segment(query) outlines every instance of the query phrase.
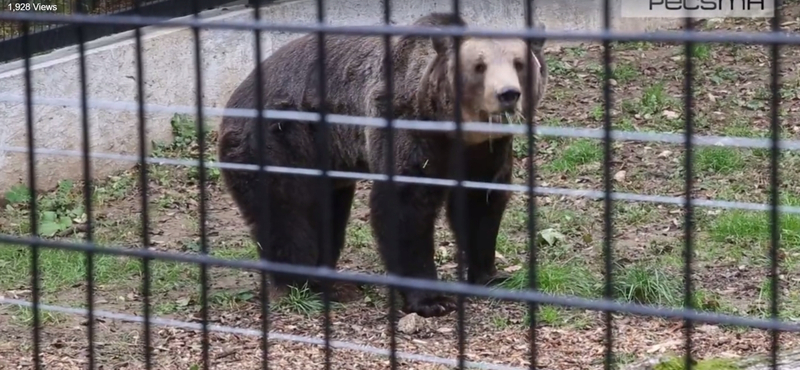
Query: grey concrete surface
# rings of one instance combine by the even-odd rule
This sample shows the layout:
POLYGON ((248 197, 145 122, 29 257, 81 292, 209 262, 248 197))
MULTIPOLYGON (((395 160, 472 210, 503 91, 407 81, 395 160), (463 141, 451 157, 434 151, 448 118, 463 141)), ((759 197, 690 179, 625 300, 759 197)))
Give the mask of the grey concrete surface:
MULTIPOLYGON (((145 100, 150 104, 191 106, 195 104, 195 79, 193 35, 190 29, 144 28, 142 41, 144 70, 145 100)), ((245 31, 203 30, 201 34, 203 89, 204 106, 223 107, 233 89, 255 66, 253 33, 245 31)), ((96 40, 87 44, 88 98, 125 102, 136 102, 135 42, 132 31, 96 40)), ((76 47, 69 47, 33 58, 33 94, 38 97, 80 99, 79 61, 76 47)), ((90 109, 89 116, 93 152, 134 155, 138 152, 137 113, 102 109, 90 109)), ((34 108, 35 145, 41 148, 71 150, 81 150, 81 114, 79 108, 39 105, 34 108)), ((536 0, 536 18, 550 30, 598 30, 602 29, 601 0, 536 0)), ((462 0, 462 13, 472 24, 494 28, 523 27, 524 0, 462 0)), ((339 25, 378 24, 382 22, 382 2, 375 0, 326 0, 326 15, 328 23, 339 25)), ((51 188, 61 179, 79 180, 82 176, 81 158, 37 155, 37 189, 51 188)), ((24 104, 0 102, 0 146, 25 146, 27 138, 24 104)), ((316 22, 315 0, 288 0, 261 9, 263 19, 278 22, 316 22)), ((395 23, 403 24, 432 11, 451 10, 451 0, 394 0, 392 19, 395 23)), ((0 195, 15 184, 27 182, 27 154, 0 151, 0 195)), ((645 31, 677 27, 679 19, 621 19, 618 0, 612 0, 612 29, 628 31, 645 31)), ((22 60, 0 66, 0 94, 24 95, 24 72, 22 60)), ((170 140, 170 114, 147 113, 147 142, 170 140)), ((252 10, 240 4, 204 12, 202 17, 218 21, 238 21, 252 18, 252 10)), ((300 35, 283 32, 263 32, 261 41, 265 57, 284 43, 300 35)), ((134 163, 93 159, 93 177, 102 177, 131 167, 134 163)), ((219 122, 218 117, 208 117, 208 123, 213 127, 219 122)))

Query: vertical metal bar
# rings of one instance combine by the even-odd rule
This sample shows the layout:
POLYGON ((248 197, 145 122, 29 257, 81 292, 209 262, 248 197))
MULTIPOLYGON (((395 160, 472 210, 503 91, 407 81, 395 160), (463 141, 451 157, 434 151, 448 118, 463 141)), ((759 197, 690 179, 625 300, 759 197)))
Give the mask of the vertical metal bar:
MULTIPOLYGON (((526 38, 527 48, 532 51, 526 54, 527 75, 529 79, 525 85, 526 102, 524 115, 526 120, 526 138, 528 142, 527 154, 528 158, 527 168, 528 176, 527 184, 528 188, 528 223, 529 253, 528 272, 529 288, 534 291, 538 289, 538 253, 536 231, 537 214, 535 190, 535 150, 536 144, 534 135, 535 125, 533 102, 534 95, 533 74, 533 55, 531 46, 532 38, 526 38)), ((538 302, 528 302, 530 322, 530 370, 537 370, 538 348, 538 302)), ((533 17, 535 10, 534 0, 525 0, 525 18, 526 28, 533 29, 533 17)))
MULTIPOLYGON (((693 80, 694 76, 693 69, 693 57, 694 41, 686 41, 685 46, 684 106, 686 127, 685 128, 685 201, 684 240, 685 244, 684 257, 684 308, 689 309, 694 309, 692 275, 693 245, 693 234, 694 224, 692 194, 694 182, 693 156, 693 80)), ((692 334, 693 322, 686 317, 684 321, 685 337, 685 368, 689 370, 693 368, 692 353, 692 334)), ((693 21, 688 15, 685 19, 685 27, 687 32, 691 32, 693 28, 693 21)))
MULTIPOLYGON (((780 246, 780 215, 778 207, 780 202, 779 188, 780 184, 779 163, 781 153, 779 149, 780 133, 781 127, 779 113, 781 103, 780 84, 780 64, 779 60, 781 44, 771 44, 771 87, 770 122, 771 135, 770 166, 770 228, 771 240, 769 256, 770 260, 770 315, 773 320, 777 320, 779 316, 779 300, 780 288, 778 250, 780 246)), ((779 330, 770 330, 770 364, 772 369, 777 369, 777 356, 779 348, 779 330)), ((780 32, 782 0, 775 0, 775 13, 772 19, 771 27, 773 32, 780 32)))
MULTIPOLYGON (((26 116, 27 125, 28 167, 30 198, 30 220, 31 234, 33 238, 38 238, 38 211, 36 195, 37 191, 35 171, 34 134, 32 91, 31 58, 29 21, 22 21, 23 33, 22 47, 24 56, 25 74, 26 116)), ((39 244, 35 242, 30 244, 31 250, 31 283, 33 319, 32 325, 33 337, 33 361, 35 370, 42 369, 40 354, 40 315, 39 302, 40 298, 39 273, 39 244)))
MULTIPOLYGON (((603 87, 604 107, 604 123, 603 158, 604 164, 603 169, 604 193, 604 236, 603 245, 604 267, 604 298, 613 300, 613 201, 611 195, 613 191, 613 185, 611 171, 612 162, 611 115, 611 110, 613 106, 610 78, 612 73, 611 64, 611 42, 606 39, 603 44, 604 83, 603 87)), ((605 347, 604 370, 611 370, 614 365, 613 340, 613 317, 611 311, 604 311, 603 315, 605 327, 605 347)), ((610 12, 610 0, 603 0, 603 31, 610 31, 611 27, 610 12)))
MULTIPOLYGON (((141 228, 142 248, 147 250, 150 244, 149 229, 148 169, 147 158, 147 144, 144 105, 144 80, 142 52, 141 27, 136 26, 135 30, 136 48, 136 70, 138 113, 139 159, 141 203, 141 228)), ((142 284, 143 308, 143 326, 145 369, 152 370, 152 355, 150 311, 150 293, 151 289, 150 272, 150 262, 151 258, 143 257, 142 262, 143 279, 142 284)), ((141 0, 135 0, 134 8, 137 15, 141 15, 141 0)))
MULTIPOLYGON (((81 23, 76 26, 79 52, 79 62, 82 120, 83 177, 84 185, 83 189, 86 220, 85 241, 92 244, 93 238, 93 224, 92 183, 91 170, 89 121, 88 112, 88 98, 87 79, 84 38, 84 27, 81 23)), ((94 302, 94 255, 93 251, 87 251, 85 266, 86 270, 87 314, 87 337, 88 341, 87 362, 88 370, 95 370, 95 356, 94 339, 95 335, 94 302)), ((78 13, 83 13, 83 2, 77 10, 78 13)))
MULTIPOLYGON (((460 53, 462 36, 453 36, 453 43, 455 60, 454 67, 454 82, 455 94, 454 115, 456 138, 453 147, 450 161, 454 167, 453 174, 457 183, 453 195, 455 233, 459 236, 455 239, 464 241, 463 245, 457 242, 457 277, 459 282, 463 282, 465 278, 465 250, 469 242, 465 227, 467 217, 466 196, 463 181, 465 176, 463 131, 461 110, 463 87, 461 62, 460 53)), ((465 369, 466 358, 465 297, 459 293, 457 297, 458 369, 461 370, 465 369)), ((460 0, 453 0, 453 12, 456 17, 460 17, 460 0)))
MULTIPOLYGON (((395 135, 393 104, 394 100, 393 59, 391 40, 392 36, 387 34, 384 38, 384 68, 387 94, 386 111, 387 126, 387 137, 386 164, 388 170, 388 174, 387 184, 389 188, 390 200, 390 209, 398 209, 398 203, 396 189, 394 180, 395 172, 394 133, 395 135)), ((389 325, 390 347, 390 369, 397 370, 399 365, 396 356, 397 348, 397 333, 396 322, 397 318, 396 305, 396 290, 393 286, 389 286, 389 311, 388 315, 389 325)), ((399 222, 399 218, 396 212, 391 212, 391 221, 389 242, 394 244, 388 248, 394 251, 399 250, 396 244, 398 243, 397 234, 397 226, 399 222)), ((391 0, 384 0, 384 25, 391 25, 391 0)))
MULTIPOLYGON (((198 183, 199 189, 199 226, 201 254, 208 255, 207 232, 207 216, 206 203, 207 199, 206 188, 205 145, 205 129, 203 112, 202 73, 202 49, 200 41, 200 27, 192 27, 194 38, 194 46, 196 73, 196 103, 197 111, 196 128, 197 132, 199 164, 198 171, 199 179, 198 183)), ((202 365, 204 370, 208 370, 210 365, 209 351, 208 306, 208 265, 200 263, 200 276, 201 286, 200 299, 202 303, 201 313, 202 335, 202 365)), ((195 19, 200 19, 200 9, 199 0, 192 0, 192 6, 195 19)))
MULTIPOLYGON (((319 109, 321 129, 317 131, 319 147, 318 157, 320 168, 322 172, 320 181, 321 221, 319 245, 322 249, 324 265, 328 266, 332 259, 331 242, 331 236, 332 188, 330 178, 328 173, 330 165, 329 140, 331 126, 327 120, 327 86, 325 64, 325 31, 319 31, 318 37, 319 99, 319 109)), ((331 317, 330 283, 324 280, 321 285, 323 290, 325 353, 325 369, 330 370, 331 366, 332 347, 330 345, 332 330, 331 317)), ((317 0, 318 18, 318 23, 324 26, 324 0, 317 0)))
MULTIPOLYGON (((259 143, 257 162, 259 167, 257 183, 262 187, 268 182, 268 173, 265 169, 264 157, 265 149, 263 108, 265 108, 263 86, 263 71, 260 65, 262 53, 261 40, 261 30, 254 27, 255 67, 256 86, 255 87, 257 116, 257 139, 259 143)), ((260 272, 260 285, 262 328, 262 338, 261 342, 262 352, 261 369, 269 370, 269 346, 268 339, 270 324, 270 300, 267 273, 263 268, 260 272)), ((266 212, 261 212, 257 215, 259 228, 256 232, 257 236, 269 235, 269 198, 264 191, 257 191, 256 199, 266 212)), ((255 22, 260 22, 260 5, 257 0, 253 0, 254 8, 254 18, 255 22)), ((258 246, 262 248, 268 246, 258 246)), ((257 237, 258 242, 261 238, 257 237)))

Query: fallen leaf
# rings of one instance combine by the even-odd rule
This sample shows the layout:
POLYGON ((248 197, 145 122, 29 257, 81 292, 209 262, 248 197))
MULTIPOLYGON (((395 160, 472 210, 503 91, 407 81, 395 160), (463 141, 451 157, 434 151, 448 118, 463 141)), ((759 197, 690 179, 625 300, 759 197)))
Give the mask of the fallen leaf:
POLYGON ((512 265, 514 266, 509 266, 503 269, 506 272, 512 273, 518 271, 522 269, 523 268, 519 265, 512 265))
POLYGON ((551 246, 555 244, 557 241, 564 240, 565 236, 559 232, 551 228, 541 230, 538 234, 541 239, 551 246))

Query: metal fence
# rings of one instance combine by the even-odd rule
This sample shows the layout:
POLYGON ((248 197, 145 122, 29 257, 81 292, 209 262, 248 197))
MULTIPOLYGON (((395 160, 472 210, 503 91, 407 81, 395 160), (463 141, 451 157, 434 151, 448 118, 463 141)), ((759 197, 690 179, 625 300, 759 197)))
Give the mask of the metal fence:
MULTIPOLYGON (((33 360, 36 369, 42 369, 39 311, 54 310, 88 316, 88 367, 94 368, 96 361, 93 329, 97 316, 143 322, 147 369, 152 368, 150 333, 153 325, 171 325, 203 331, 203 367, 209 367, 208 334, 214 330, 262 337, 265 354, 269 346, 268 338, 294 340, 324 345, 326 349, 326 368, 330 368, 331 348, 348 348, 389 355, 393 369, 398 367, 398 357, 435 362, 459 367, 510 368, 496 365, 468 362, 465 357, 464 296, 484 297, 529 303, 531 319, 530 361, 532 370, 537 364, 537 305, 547 304, 605 312, 605 369, 613 368, 611 319, 614 312, 685 320, 685 347, 688 354, 692 347, 692 329, 695 322, 736 325, 768 330, 771 334, 771 367, 777 368, 778 332, 800 332, 800 326, 778 320, 778 289, 771 289, 771 320, 699 312, 693 308, 692 264, 694 208, 704 206, 770 211, 770 277, 772 286, 778 286, 779 213, 800 213, 799 207, 778 206, 779 181, 778 164, 780 150, 800 150, 800 142, 779 139, 779 45, 800 45, 800 36, 780 32, 780 9, 772 21, 772 33, 711 34, 696 32, 688 18, 683 32, 615 33, 610 31, 609 1, 605 1, 603 10, 604 32, 541 31, 533 27, 534 4, 526 1, 525 16, 527 30, 509 31, 454 27, 436 29, 405 26, 389 26, 390 4, 384 1, 386 26, 345 27, 324 25, 323 0, 317 0, 319 24, 303 25, 259 22, 256 10, 253 22, 225 23, 201 22, 197 18, 167 22, 165 17, 142 17, 144 6, 139 1, 130 15, 99 16, 12 12, 0 12, 0 21, 22 23, 20 42, 26 66, 24 99, 19 101, 26 103, 28 139, 27 147, 4 150, 28 153, 29 189, 36 189, 35 157, 39 154, 82 156, 83 160, 88 230, 85 243, 71 243, 40 238, 37 229, 36 196, 30 198, 32 232, 29 237, 0 235, 0 242, 28 245, 32 251, 31 269, 32 302, 1 298, 0 303, 30 306, 33 310, 33 360), (602 130, 538 127, 531 111, 527 112, 525 126, 503 126, 471 123, 464 124, 458 112, 452 122, 414 121, 374 117, 352 117, 323 112, 312 113, 269 110, 227 110, 225 115, 264 119, 277 118, 320 123, 323 143, 332 123, 381 127, 429 130, 481 131, 504 132, 525 135, 529 143, 528 156, 534 156, 534 135, 603 138, 604 164, 603 168, 604 192, 536 187, 534 162, 528 161, 528 182, 526 186, 466 181, 462 162, 456 180, 333 171, 328 168, 328 151, 323 149, 322 168, 313 170, 271 166, 216 163, 213 167, 257 171, 260 176, 283 173, 322 177, 330 187, 330 179, 344 178, 453 187, 456 198, 463 201, 466 189, 485 189, 526 193, 529 198, 530 290, 514 291, 469 285, 464 283, 338 272, 325 268, 291 265, 266 261, 233 261, 209 257, 204 227, 206 221, 204 173, 211 167, 200 154, 198 162, 147 157, 144 112, 164 111, 197 114, 200 123, 206 115, 222 115, 224 110, 203 107, 199 45, 195 48, 197 77, 197 107, 166 107, 143 104, 142 63, 137 64, 138 104, 89 101, 86 96, 84 45, 89 27, 137 27, 150 25, 161 27, 193 27, 197 46, 198 28, 252 30, 257 38, 262 31, 312 32, 320 34, 320 43, 325 34, 382 35, 388 40, 391 35, 513 38, 561 40, 602 40, 604 48, 604 126, 602 130), (313 278, 328 282, 340 281, 453 294, 458 296, 459 357, 456 361, 398 352, 395 339, 396 310, 390 309, 390 351, 330 340, 330 302, 325 294, 325 340, 269 333, 269 304, 263 303, 263 331, 209 325, 206 306, 200 324, 151 318, 149 277, 143 280, 143 317, 93 311, 93 276, 86 276, 86 310, 40 305, 38 254, 42 247, 85 252, 90 272, 94 255, 103 254, 143 258, 145 278, 149 275, 148 262, 157 259, 194 263, 201 265, 202 301, 207 305, 207 267, 215 266, 262 271, 261 296, 267 298, 265 273, 279 273, 313 278), (147 248, 150 242, 146 226, 141 231, 143 249, 123 249, 99 245, 93 241, 90 162, 93 157, 139 162, 199 166, 200 218, 202 254, 196 255, 157 252, 147 248), (693 194, 693 146, 698 145, 723 145, 770 148, 770 204, 760 204, 693 199, 689 197, 652 196, 613 192, 611 178, 612 140, 621 140, 683 143, 685 150, 685 194, 693 194), (613 263, 612 203, 621 200, 682 204, 685 210, 684 309, 669 309, 618 302, 612 299, 613 263), (722 42, 771 45, 771 138, 767 140, 694 136, 692 107, 693 43, 722 42), (546 294, 537 291, 537 277, 536 195, 555 194, 590 197, 604 200, 604 299, 594 300, 546 294), (613 98, 610 79, 611 41, 668 41, 685 43, 685 135, 612 131, 610 112, 613 98), (30 56, 36 49, 30 29, 31 22, 69 23, 79 44, 83 99, 78 102, 64 99, 35 99, 41 103, 82 107, 83 112, 83 151, 75 152, 37 148, 34 139, 30 56), (139 157, 89 152, 88 111, 91 107, 139 111, 139 157)), ((142 224, 149 225, 147 193, 148 173, 142 169, 140 173, 142 224)), ((205 151, 203 127, 198 124, 200 151, 205 151)), ((206 4, 198 0, 190 5, 196 14, 206 4)), ((322 211, 323 220, 330 220, 331 211, 329 203, 322 211)), ((455 231, 463 241, 463 219, 455 231)), ((260 43, 256 43, 256 65, 261 59, 260 43)), ((456 140, 455 151, 464 150, 463 141, 456 140)), ((459 0, 453 0, 453 12, 459 14, 459 0)), ((459 260, 459 275, 462 280, 463 262, 459 260)), ((140 30, 136 28, 137 44, 141 43, 140 30)), ((268 368, 269 359, 264 355, 263 368, 268 368)), ((692 359, 686 355, 686 368, 690 368, 692 359)), ((323 234, 320 239, 324 244, 331 240, 323 234)), ((322 82, 325 78, 324 68, 320 68, 322 82)), ((390 59, 386 58, 386 68, 391 69, 390 59)), ((141 61, 141 50, 137 49, 137 60, 141 61)), ((320 67, 324 58, 320 49, 320 67)))

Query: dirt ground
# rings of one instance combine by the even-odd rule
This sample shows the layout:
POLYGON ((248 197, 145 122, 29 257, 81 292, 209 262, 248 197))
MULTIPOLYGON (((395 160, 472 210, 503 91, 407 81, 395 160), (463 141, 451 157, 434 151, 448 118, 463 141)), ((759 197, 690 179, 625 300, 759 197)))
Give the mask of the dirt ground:
MULTIPOLYGON (((697 207, 694 259, 695 304, 701 310, 757 317, 769 317, 769 220, 765 213, 697 207)), ((616 202, 615 211, 615 292, 619 300, 676 307, 683 303, 683 210, 679 206, 651 203, 616 202)), ((769 137, 769 47, 712 43, 695 47, 695 121, 697 134, 769 137)), ((541 239, 539 285, 543 291, 594 298, 602 296, 603 203, 594 199, 560 196, 538 196, 538 226, 541 239)), ((683 45, 624 42, 614 47, 614 124, 617 129, 683 133, 683 45)), ((591 44, 549 51, 550 86, 538 119, 545 125, 602 128, 602 49, 591 44)), ((149 169, 150 247, 156 250, 199 254, 197 170, 156 164, 149 169)), ((544 306, 537 313, 537 365, 544 369, 602 369, 605 333, 602 313, 544 306)), ((466 306, 467 359, 522 368, 530 365, 529 317, 523 304, 471 299, 466 306)), ((766 202, 769 189, 769 151, 705 146, 695 150, 695 198, 766 202)), ((654 195, 680 196, 684 191, 683 148, 679 145, 627 141, 614 143, 613 171, 615 191, 654 195)), ((602 146, 600 140, 539 137, 536 142, 537 186, 602 190, 602 146)), ((134 169, 94 185, 95 242, 121 247, 141 247, 138 172, 134 169)), ((212 324, 260 330, 261 320, 257 273, 212 267, 208 300, 212 324)), ((615 313, 613 323, 615 366, 662 354, 679 354, 683 345, 682 322, 615 313)), ((197 266, 155 260, 150 265, 152 310, 156 316, 198 323, 201 305, 197 266)), ((333 306, 331 339, 389 349, 386 296, 382 288, 368 288, 357 301, 333 306)), ((141 316, 143 266, 134 259, 99 256, 94 258, 95 309, 141 316)), ((207 236, 210 254, 223 258, 256 258, 256 251, 229 196, 223 191, 217 170, 209 171, 207 236)), ((42 303, 74 307, 86 307, 86 269, 82 254, 47 249, 41 253, 42 303)), ((41 358, 47 369, 78 369, 86 366, 86 319, 59 313, 43 313, 41 358)), ((95 327, 96 360, 102 369, 144 369, 142 324, 99 318, 95 327)), ((41 231, 55 238, 77 240, 87 236, 81 183, 64 182, 56 190, 39 196, 41 231)), ((744 328, 698 324, 692 341, 697 358, 763 355, 769 353, 769 333, 744 328)), ((498 244, 499 267, 515 275, 505 286, 517 290, 526 287, 527 237, 526 194, 516 194, 506 215, 498 244)), ((299 289, 271 304, 270 331, 323 339, 324 325, 320 300, 299 289)), ((398 351, 455 359, 458 354, 456 314, 418 321, 397 337, 398 351)), ((800 216, 786 215, 781 222, 780 286, 782 318, 793 321, 800 313, 800 216)), ((156 326, 152 328, 153 369, 200 369, 202 336, 199 331, 156 326)), ((365 182, 358 191, 348 232, 348 244, 340 263, 341 270, 381 274, 383 270, 369 231, 366 204, 369 184, 365 182)), ((31 368, 31 309, 0 305, 0 369, 31 368)), ((800 128, 800 49, 786 46, 781 50, 781 137, 798 139, 800 128)), ((243 335, 211 333, 210 369, 254 369, 261 365, 259 338, 243 335)), ((0 247, 0 296, 30 300, 29 251, 20 246, 0 247)), ((318 369, 325 361, 323 346, 271 340, 268 366, 281 369, 318 369)), ((0 219, 0 233, 25 235, 30 229, 24 187, 8 193, 0 219)), ((154 156, 197 157, 191 121, 177 116, 174 123, 176 141, 159 146, 154 156)), ((388 358, 346 349, 333 349, 331 360, 333 369, 389 369, 388 358)), ((800 206, 800 174, 790 170, 800 163, 798 153, 782 153, 782 203, 800 206)), ((441 277, 454 279, 453 237, 440 219, 437 256, 441 277)), ((709 30, 768 30, 767 22, 732 20, 702 25, 709 30)), ((516 182, 524 184, 527 155, 524 136, 516 142, 516 182)), ((787 10, 784 30, 800 31, 800 4, 787 10)), ((453 367, 401 359, 402 369, 444 369, 453 367)), ((797 348, 797 334, 781 334, 781 348, 797 348)))

